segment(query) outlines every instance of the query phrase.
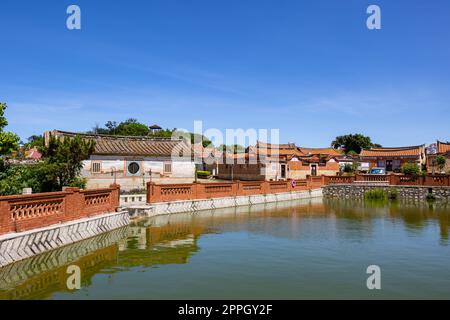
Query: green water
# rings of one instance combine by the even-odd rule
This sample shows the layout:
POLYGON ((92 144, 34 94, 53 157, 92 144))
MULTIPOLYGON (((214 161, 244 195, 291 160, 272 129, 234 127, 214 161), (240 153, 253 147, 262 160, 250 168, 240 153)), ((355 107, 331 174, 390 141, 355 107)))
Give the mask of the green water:
POLYGON ((450 254, 449 241, 450 209, 439 205, 396 203, 374 204, 313 199, 301 202, 282 203, 208 211, 194 214, 180 214, 150 218, 139 221, 130 226, 0 269, 0 299, 216 299, 261 299, 358 298, 367 299, 390 298, 450 298, 450 254), (366 267, 377 264, 381 269, 381 290, 368 290, 366 286, 366 267), (81 268, 81 290, 69 291, 66 286, 67 267, 74 264, 81 268))

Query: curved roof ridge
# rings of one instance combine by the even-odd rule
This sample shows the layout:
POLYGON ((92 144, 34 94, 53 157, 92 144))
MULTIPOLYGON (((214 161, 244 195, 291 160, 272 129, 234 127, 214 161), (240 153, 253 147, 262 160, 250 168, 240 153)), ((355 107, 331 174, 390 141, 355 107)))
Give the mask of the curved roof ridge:
POLYGON ((379 150, 383 151, 394 150, 401 150, 414 149, 421 148, 425 146, 425 144, 421 144, 423 145, 408 146, 398 147, 375 147, 368 149, 362 149, 364 150, 371 151, 375 151, 379 150))

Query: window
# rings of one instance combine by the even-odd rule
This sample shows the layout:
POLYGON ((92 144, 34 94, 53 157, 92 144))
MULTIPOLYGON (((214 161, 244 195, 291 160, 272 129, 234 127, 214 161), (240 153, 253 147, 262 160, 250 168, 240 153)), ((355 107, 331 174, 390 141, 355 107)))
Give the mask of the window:
POLYGON ((101 163, 99 162, 92 162, 91 168, 91 172, 94 173, 101 173, 101 163))
POLYGON ((140 168, 139 164, 136 162, 131 162, 130 164, 129 162, 128 168, 128 172, 133 175, 137 174, 139 172, 140 168))
POLYGON ((172 173, 172 164, 170 163, 164 163, 164 173, 172 173))

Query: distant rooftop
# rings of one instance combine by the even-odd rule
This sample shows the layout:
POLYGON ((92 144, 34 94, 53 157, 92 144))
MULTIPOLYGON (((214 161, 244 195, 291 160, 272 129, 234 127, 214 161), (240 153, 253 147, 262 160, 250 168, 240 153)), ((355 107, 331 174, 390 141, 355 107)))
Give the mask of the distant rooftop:
POLYGON ((450 152, 450 142, 445 142, 437 141, 437 153, 445 153, 450 152))
POLYGON ((96 143, 94 154, 99 155, 127 155, 149 157, 169 157, 173 155, 178 155, 183 154, 183 157, 190 156, 191 150, 186 141, 182 139, 160 138, 141 136, 122 136, 95 134, 78 133, 55 130, 53 131, 49 131, 44 134, 44 139, 46 143, 51 136, 53 136, 62 138, 79 136, 84 139, 94 140, 96 143))
POLYGON ((424 151, 424 145, 419 145, 417 146, 395 147, 388 147, 372 148, 369 150, 362 150, 360 154, 361 157, 419 157, 424 151))

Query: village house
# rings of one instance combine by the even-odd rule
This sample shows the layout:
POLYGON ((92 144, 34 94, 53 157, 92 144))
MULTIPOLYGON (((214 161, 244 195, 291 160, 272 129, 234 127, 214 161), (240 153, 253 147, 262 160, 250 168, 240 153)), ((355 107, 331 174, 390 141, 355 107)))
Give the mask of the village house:
POLYGON ((360 159, 369 163, 370 168, 377 167, 381 167, 385 168, 387 172, 400 172, 404 163, 416 163, 420 167, 426 163, 425 145, 419 145, 417 146, 395 147, 388 147, 372 148, 369 150, 362 150, 360 154, 360 159))
POLYGON ((122 190, 141 189, 145 188, 146 183, 150 181, 162 183, 193 182, 195 175, 195 165, 192 159, 191 148, 185 140, 181 139, 138 137, 132 136, 118 136, 91 134, 84 134, 53 130, 44 133, 44 141, 47 145, 51 136, 62 138, 79 136, 84 139, 94 140, 96 143, 94 152, 89 159, 84 161, 82 172, 82 177, 87 178, 87 188, 102 188, 114 183, 120 184, 122 190))
POLYGON ((444 142, 438 141, 435 145, 435 150, 432 152, 427 153, 427 169, 428 173, 449 173, 450 171, 450 142, 444 142), (438 156, 442 156, 446 159, 446 163, 442 169, 439 168, 437 164, 436 159, 438 156))
POLYGON ((288 178, 287 160, 289 155, 295 147, 291 144, 284 144, 276 145, 257 142, 256 146, 251 146, 246 148, 245 152, 235 154, 228 152, 224 152, 220 160, 217 165, 218 171, 217 177, 220 179, 249 181, 250 180, 284 180, 288 178))
POLYGON ((341 169, 337 159, 343 155, 340 152, 332 148, 311 148, 297 147, 301 154, 300 156, 293 157, 289 162, 289 177, 292 179, 303 179, 307 176, 333 175, 337 175, 341 169))
POLYGON ((225 155, 226 160, 232 158, 235 160, 225 162, 218 166, 218 177, 222 179, 249 180, 275 180, 298 179, 304 179, 308 176, 331 175, 336 175, 339 171, 339 164, 335 158, 343 154, 331 148, 321 148, 317 149, 309 148, 299 148, 294 143, 282 144, 271 144, 258 141, 256 145, 248 147, 245 153, 233 155, 225 155))

